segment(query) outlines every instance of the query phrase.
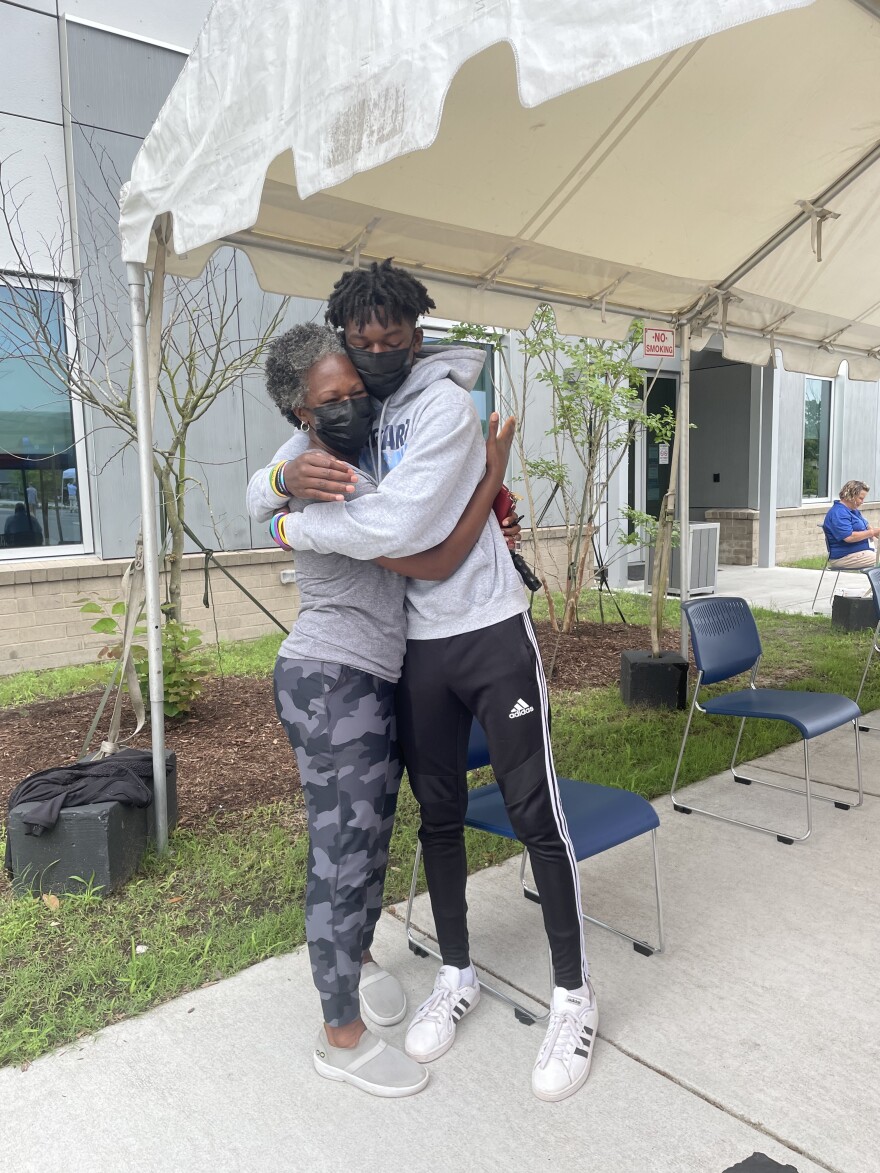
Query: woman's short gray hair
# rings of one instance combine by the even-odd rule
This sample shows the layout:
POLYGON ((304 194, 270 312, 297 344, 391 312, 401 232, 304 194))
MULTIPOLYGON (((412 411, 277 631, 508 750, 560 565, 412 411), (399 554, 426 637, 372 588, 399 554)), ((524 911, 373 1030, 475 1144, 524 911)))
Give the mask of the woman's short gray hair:
POLYGON ((331 327, 312 323, 303 323, 295 326, 272 341, 268 348, 265 370, 267 392, 287 421, 297 423, 296 411, 302 407, 308 391, 307 375, 310 368, 321 359, 331 355, 345 354, 344 349, 335 330, 331 327))
POLYGON ((842 487, 839 494, 840 499, 846 502, 854 502, 858 496, 869 493, 869 486, 860 480, 849 480, 842 487))

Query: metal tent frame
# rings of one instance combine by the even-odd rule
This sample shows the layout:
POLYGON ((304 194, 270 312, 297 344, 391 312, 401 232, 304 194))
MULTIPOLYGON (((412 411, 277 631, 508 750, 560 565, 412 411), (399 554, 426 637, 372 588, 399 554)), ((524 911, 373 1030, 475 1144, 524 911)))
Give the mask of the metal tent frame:
MULTIPOLYGON (((676 502, 680 519, 689 518, 690 482, 689 472, 690 360, 694 329, 762 341, 772 356, 777 344, 830 352, 841 362, 848 358, 880 358, 878 351, 839 344, 836 337, 816 341, 780 332, 781 322, 763 329, 727 324, 727 307, 738 284, 806 225, 818 236, 817 263, 821 263, 821 226, 828 202, 840 195, 880 160, 880 141, 820 192, 720 282, 698 298, 685 311, 673 314, 613 301, 613 289, 576 295, 555 292, 540 284, 506 279, 501 267, 493 274, 472 278, 431 267, 407 263, 407 267, 427 281, 436 280, 474 290, 497 289, 515 297, 590 310, 609 315, 664 323, 677 330, 681 359, 677 430, 681 438, 676 502)), ((169 239, 167 217, 156 231, 149 336, 146 303, 146 263, 128 260, 126 266, 131 312, 145 574, 149 684, 158 848, 164 851, 167 845, 161 623, 157 527, 157 497, 153 471, 153 413, 158 375, 158 350, 165 262, 169 239)), ((297 258, 351 263, 353 251, 361 263, 383 258, 370 252, 368 230, 353 248, 321 248, 250 230, 221 237, 214 244, 291 254, 297 258)), ((684 524, 680 551, 682 604, 687 601, 690 576, 689 528, 684 524)), ((874 17, 879 16, 874 0, 854 0, 874 17)), ((687 628, 683 615, 681 637, 682 653, 687 654, 687 628)))

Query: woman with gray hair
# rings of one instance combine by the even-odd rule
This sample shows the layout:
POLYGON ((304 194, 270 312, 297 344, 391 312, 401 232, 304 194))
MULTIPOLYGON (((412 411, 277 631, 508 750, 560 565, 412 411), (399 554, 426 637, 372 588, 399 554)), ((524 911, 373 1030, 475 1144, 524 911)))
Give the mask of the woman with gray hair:
MULTIPOLYGON (((402 769, 396 741, 394 699, 406 647, 405 579, 445 580, 459 567, 479 538, 502 483, 515 427, 510 419, 499 434, 497 413, 490 421, 486 473, 452 534, 430 551, 396 559, 356 560, 337 553, 297 552, 295 561, 301 605, 296 622, 280 650, 274 677, 276 709, 296 755, 306 806, 310 845, 306 899, 306 932, 313 974, 325 1020, 312 1058, 318 1074, 382 1097, 404 1097, 420 1091, 429 1079, 425 1067, 369 1032, 360 1014, 380 1025, 393 1025, 404 1018, 407 1000, 398 981, 374 962, 370 949, 381 908, 388 851, 402 769)), ((355 466, 372 433, 373 404, 333 328, 307 324, 294 327, 270 345, 266 366, 267 391, 285 418, 309 435, 311 445, 355 466)), ((273 540, 287 550, 285 519, 308 504, 291 498, 283 477, 289 453, 301 450, 288 442, 276 455, 268 480, 278 508, 269 525, 273 540)), ((360 467, 352 497, 375 491, 377 483, 360 467)), ((262 512, 248 497, 252 514, 262 512)))
POLYGON ((831 507, 825 517, 823 525, 829 559, 829 567, 833 569, 869 569, 877 565, 878 557, 875 543, 880 534, 880 527, 871 527, 860 510, 869 490, 869 486, 860 480, 849 480, 841 488, 839 498, 831 507))

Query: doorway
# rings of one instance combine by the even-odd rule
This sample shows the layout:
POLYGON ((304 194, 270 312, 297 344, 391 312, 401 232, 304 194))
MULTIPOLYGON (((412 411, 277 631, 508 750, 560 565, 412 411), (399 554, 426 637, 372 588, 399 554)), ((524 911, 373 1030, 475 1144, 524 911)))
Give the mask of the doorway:
MULTIPOLYGON (((671 468, 672 442, 661 444, 649 432, 645 431, 630 444, 628 467, 628 501, 630 508, 643 512, 655 518, 659 518, 662 501, 669 487, 671 468)), ((653 382, 648 402, 651 413, 657 413, 668 407, 674 414, 676 410, 678 379, 673 376, 658 376, 653 382)), ((640 548, 637 556, 640 562, 644 557, 644 548, 640 548)), ((651 385, 652 375, 646 372, 646 386, 651 385)), ((628 532, 632 533, 635 527, 630 521, 628 532)))

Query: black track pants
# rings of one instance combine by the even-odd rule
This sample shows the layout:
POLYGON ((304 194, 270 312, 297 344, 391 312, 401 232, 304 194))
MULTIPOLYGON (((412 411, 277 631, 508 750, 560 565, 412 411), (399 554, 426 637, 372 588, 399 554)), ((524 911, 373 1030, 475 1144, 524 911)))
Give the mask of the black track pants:
POLYGON ((588 974, 583 938, 579 883, 576 862, 561 806, 550 746, 547 688, 530 617, 521 614, 484 629, 442 639, 409 641, 397 702, 399 736, 410 783, 421 808, 422 825, 419 833, 439 946, 444 963, 462 968, 469 964, 465 887, 467 872, 463 829, 467 803, 466 770, 468 738, 473 714, 486 732, 494 774, 502 791, 512 827, 529 852, 551 950, 556 984, 572 990, 582 985, 588 974))

